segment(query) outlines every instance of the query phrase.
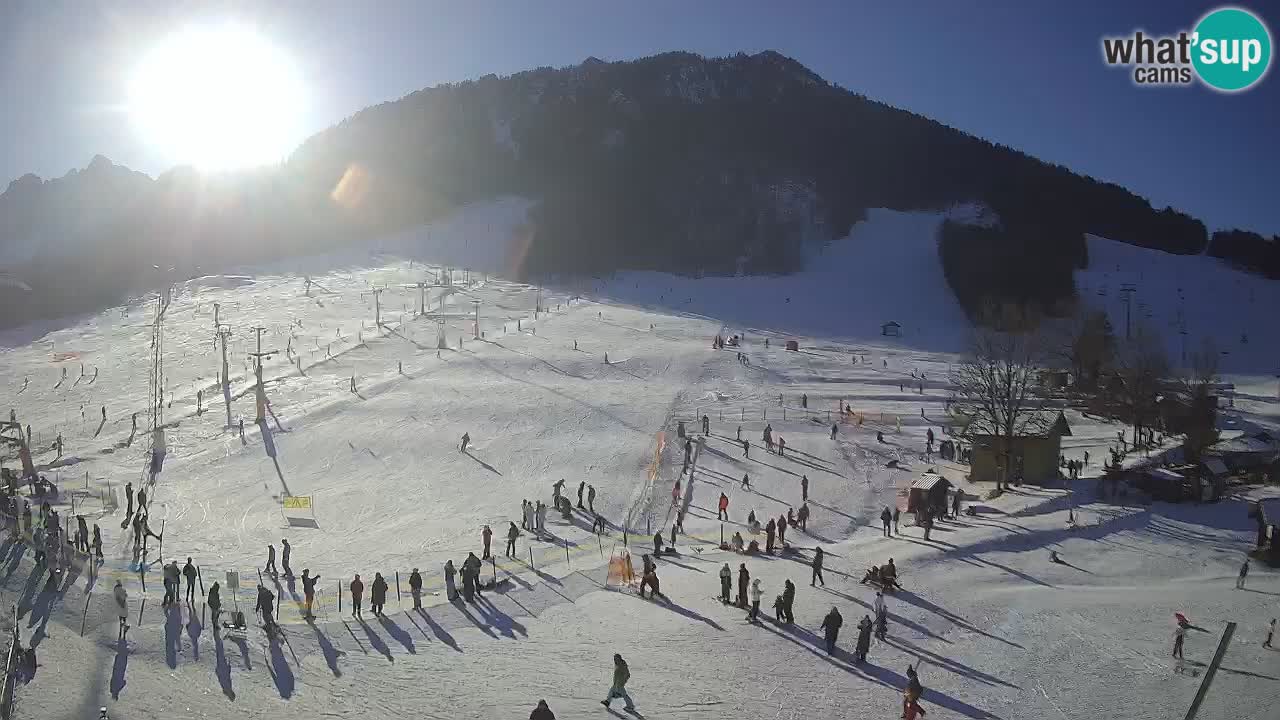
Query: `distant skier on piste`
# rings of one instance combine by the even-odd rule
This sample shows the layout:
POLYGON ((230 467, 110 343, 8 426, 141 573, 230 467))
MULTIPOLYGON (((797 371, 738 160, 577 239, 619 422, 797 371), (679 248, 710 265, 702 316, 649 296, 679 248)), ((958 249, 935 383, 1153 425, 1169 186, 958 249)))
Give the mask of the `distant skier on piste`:
POLYGON ((460 452, 465 453, 470 442, 470 438, 469 433, 464 433, 461 439, 460 452))

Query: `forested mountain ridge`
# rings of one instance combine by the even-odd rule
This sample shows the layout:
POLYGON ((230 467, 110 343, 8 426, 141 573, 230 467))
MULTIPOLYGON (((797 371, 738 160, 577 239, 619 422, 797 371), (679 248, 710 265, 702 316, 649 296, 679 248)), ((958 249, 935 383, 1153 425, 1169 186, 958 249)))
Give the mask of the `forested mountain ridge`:
POLYGON ((960 203, 984 203, 1000 221, 990 228, 946 223, 938 238, 947 278, 963 304, 973 310, 988 296, 1057 305, 1073 296, 1072 270, 1087 264, 1084 233, 1180 254, 1208 253, 1257 272, 1280 277, 1280 242, 1237 231, 1209 236, 1202 222, 1169 208, 1157 209, 1124 188, 1090 178, 844 90, 775 51, 719 59, 674 52, 624 63, 589 60, 567 69, 544 68, 435 87, 366 109, 308 139, 280 166, 212 176, 180 167, 153 180, 100 158, 61 180, 18 179, 0 197, 0 271, 32 288, 0 284, 0 324, 97 307, 168 279, 338 246, 429 222, 464 204, 506 195, 528 196, 533 240, 521 271, 525 276, 649 269, 685 274, 786 273, 801 269, 808 249, 844 235, 868 208, 937 209, 960 203))

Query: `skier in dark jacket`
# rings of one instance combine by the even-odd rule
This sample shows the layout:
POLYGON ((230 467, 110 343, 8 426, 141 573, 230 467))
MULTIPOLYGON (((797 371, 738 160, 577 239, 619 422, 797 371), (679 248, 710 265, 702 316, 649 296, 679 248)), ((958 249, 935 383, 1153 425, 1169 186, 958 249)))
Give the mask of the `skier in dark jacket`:
POLYGON ((784 583, 784 590, 781 597, 782 601, 781 613, 785 623, 794 623, 793 606, 795 595, 795 587, 791 580, 787 579, 784 583))
POLYGON ((825 588, 825 582, 823 578, 822 573, 824 558, 824 552, 820 546, 815 548, 812 564, 812 570, 811 587, 817 583, 821 583, 825 588))
POLYGON ((777 528, 775 520, 770 518, 765 528, 766 536, 766 553, 773 554, 775 532, 777 528))
POLYGON ((868 616, 865 615, 858 625, 859 631, 855 654, 855 662, 860 663, 864 662, 869 650, 873 626, 872 622, 868 616))
POLYGON ((746 608, 748 603, 748 587, 750 575, 744 563, 741 562, 738 575, 738 592, 736 600, 736 605, 742 608, 746 608))
POLYGON ((194 604, 197 579, 198 573, 194 565, 191 557, 188 557, 186 563, 182 569, 182 574, 186 580, 186 597, 188 604, 194 604))
POLYGON ((349 586, 349 590, 352 598, 352 616, 361 619, 361 604, 364 588, 364 584, 357 573, 349 586))
POLYGON ((516 539, 519 535, 519 531, 514 522, 509 522, 510 526, 507 535, 507 539, 506 556, 515 558, 515 549, 516 539))
POLYGON ((214 580, 208 591, 208 595, 207 602, 210 608, 212 618, 215 628, 217 627, 217 619, 220 612, 221 603, 220 598, 220 586, 218 582, 214 580))
POLYGON ((787 519, 785 515, 780 515, 777 520, 776 527, 778 538, 778 545, 780 550, 785 547, 785 534, 787 527, 787 519))
POLYGON ((418 568, 413 568, 408 580, 414 605, 414 609, 417 610, 422 608, 421 602, 422 578, 418 568))
POLYGON ((808 496, 809 483, 807 475, 802 475, 801 482, 802 497, 802 501, 807 502, 808 496))
POLYGON ((269 631, 274 625, 273 613, 275 597, 264 585, 258 585, 257 602, 254 610, 261 613, 264 625, 269 631))
POLYGON ((312 610, 314 602, 316 582, 320 579, 320 575, 311 576, 308 569, 304 569, 301 579, 303 584, 304 594, 304 618, 309 619, 314 618, 312 610))
POLYGON ((830 654, 834 652, 839 633, 843 620, 837 608, 833 607, 830 612, 825 617, 820 628, 825 631, 824 636, 826 643, 827 652, 830 654))
POLYGON ((537 707, 530 713, 529 720, 556 720, 556 717, 549 707, 546 700, 542 699, 538 703, 537 707))
POLYGON ((371 584, 370 607, 376 616, 382 616, 388 587, 386 581, 380 573, 375 573, 375 578, 371 584))
POLYGON ((578 488, 577 493, 577 508, 581 509, 585 509, 583 501, 584 492, 586 487, 585 481, 581 481, 578 488))
POLYGON ((896 506, 892 513, 893 531, 896 535, 899 531, 900 511, 896 506))
POLYGON ((890 527, 893 517, 889 507, 886 506, 883 510, 880 516, 882 523, 884 537, 891 537, 890 527))
POLYGON ((729 603, 731 597, 732 571, 728 563, 724 563, 719 573, 721 588, 720 600, 724 603, 729 603))

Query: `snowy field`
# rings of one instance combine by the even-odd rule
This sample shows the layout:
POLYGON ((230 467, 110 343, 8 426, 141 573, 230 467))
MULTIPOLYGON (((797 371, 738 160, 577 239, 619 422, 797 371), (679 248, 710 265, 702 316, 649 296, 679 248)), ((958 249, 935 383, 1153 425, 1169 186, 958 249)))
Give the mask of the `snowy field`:
MULTIPOLYGON (((907 664, 919 663, 929 718, 1168 718, 1185 713, 1226 621, 1240 625, 1200 717, 1263 716, 1280 701, 1280 654, 1260 648, 1265 622, 1280 612, 1280 576, 1256 563, 1247 591, 1233 590, 1235 572, 1253 538, 1242 496, 1204 507, 1103 501, 1093 495, 1095 461, 1075 488, 1024 489, 978 505, 980 515, 938 525, 929 541, 905 519, 900 536, 883 538, 876 518, 916 471, 934 466, 961 483, 964 467, 921 458, 927 429, 941 435, 948 365, 964 347, 965 320, 941 277, 934 232, 941 216, 879 211, 813 260, 814 271, 787 278, 690 279, 628 272, 587 287, 538 289, 485 275, 520 262, 522 203, 508 200, 379 244, 373 256, 327 258, 180 284, 167 313, 163 344, 168 454, 153 500, 152 524, 164 523, 164 560, 194 558, 205 585, 238 571, 241 609, 249 610, 268 543, 290 540, 293 570, 321 574, 317 623, 302 622, 300 583, 266 579, 282 600, 283 641, 271 641, 253 624, 245 637, 215 631, 202 604, 164 615, 156 549, 135 560, 116 513, 101 508, 102 492, 143 478, 152 298, 50 327, 18 329, 1 336, 0 384, 21 423, 31 425, 37 465, 75 498, 77 511, 102 527, 107 561, 96 580, 76 574, 61 592, 43 590, 27 548, 5 543, 0 585, 5 604, 18 603, 22 644, 37 643, 41 666, 33 682, 17 689, 17 718, 89 718, 104 704, 114 717, 525 717, 541 697, 563 718, 601 715, 615 651, 631 663, 630 690, 644 718, 898 717, 907 664), (605 580, 607 560, 628 545, 639 555, 673 522, 671 491, 684 457, 677 422, 696 435, 704 414, 712 432, 696 448, 679 554, 658 564, 666 602, 650 602, 605 580), (719 550, 718 496, 730 498, 725 535, 743 532, 749 510, 763 521, 801 506, 801 477, 810 483, 808 531, 789 530, 783 555, 743 557, 719 550), (548 501, 559 478, 574 501, 579 483, 589 483, 608 531, 594 537, 587 512, 549 513, 544 538, 521 534, 514 559, 502 557, 503 538, 523 499, 548 501), (798 585, 794 625, 744 623, 744 611, 720 604, 718 570, 726 562, 764 580, 763 617, 788 577, 798 585), (471 606, 445 602, 441 567, 477 551, 483 525, 492 526, 500 591, 471 606), (850 651, 875 592, 858 582, 866 566, 894 557, 907 590, 889 598, 890 633, 859 666, 850 651), (387 617, 358 622, 338 611, 337 585, 377 572, 393 583, 387 617), (254 326, 261 326, 267 393, 275 417, 256 426, 250 357, 254 326), (230 326, 231 425, 218 387, 213 306, 230 326), (428 289, 425 317, 415 315, 419 291, 405 287, 439 275, 424 259, 478 268, 453 273, 454 290, 428 289), (1169 656, 1175 610, 1205 629, 1187 638, 1187 673, 1174 673, 1169 656), (316 528, 289 527, 280 507, 283 495, 314 497, 316 528), (118 644, 111 587, 118 578, 129 588, 133 630, 118 644), (817 625, 833 606, 845 616, 838 652, 828 656, 817 625), (407 574, 421 567, 428 594, 423 612, 408 611, 407 574), (827 552, 826 586, 810 588, 808 564, 817 545, 827 552), (745 365, 732 348, 710 349, 715 334, 745 334, 745 365), (767 453, 760 441, 766 423, 788 443, 784 456, 767 453), (856 413, 829 436, 840 402, 856 413), (880 337, 879 325, 902 323, 904 338, 880 337), (1048 563, 1050 549, 1070 564, 1048 563)), ((1095 269, 1080 274, 1088 292, 1137 274, 1159 323, 1170 305, 1156 293, 1182 287, 1189 307, 1236 292, 1241 323, 1277 304, 1272 286, 1200 258, 1177 258, 1091 238, 1095 269)), ((1228 420, 1275 426, 1274 335, 1255 322, 1247 343, 1231 345, 1227 369, 1243 393, 1228 420)), ((1068 411, 1067 458, 1101 457, 1118 428, 1068 411)), ((1222 348, 1238 333, 1232 325, 1197 316, 1188 324, 1221 327, 1222 348)), ((988 489, 962 484, 972 499, 988 489)))

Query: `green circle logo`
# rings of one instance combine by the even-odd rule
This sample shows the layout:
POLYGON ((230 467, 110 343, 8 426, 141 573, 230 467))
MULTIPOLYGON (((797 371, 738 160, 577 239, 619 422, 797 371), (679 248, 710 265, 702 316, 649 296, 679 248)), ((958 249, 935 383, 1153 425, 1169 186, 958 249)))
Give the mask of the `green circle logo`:
POLYGON ((1227 7, 1214 10, 1200 20, 1193 32, 1192 62, 1201 80, 1218 91, 1233 92, 1246 89, 1258 82, 1266 74, 1271 56, 1271 38, 1267 28, 1260 19, 1247 10, 1227 7))

